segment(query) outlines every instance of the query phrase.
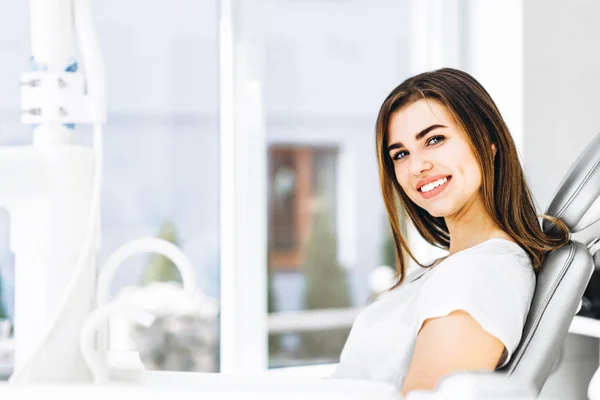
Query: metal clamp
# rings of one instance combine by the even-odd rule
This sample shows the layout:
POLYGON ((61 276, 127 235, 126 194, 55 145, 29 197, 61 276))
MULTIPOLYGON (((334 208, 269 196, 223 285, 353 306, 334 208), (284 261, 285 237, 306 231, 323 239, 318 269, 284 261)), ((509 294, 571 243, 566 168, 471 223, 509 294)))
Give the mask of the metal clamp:
POLYGON ((60 72, 34 71, 21 74, 21 122, 25 124, 38 124, 46 122, 56 122, 66 124, 104 122, 104 116, 94 115, 89 98, 85 92, 85 84, 83 75, 79 72, 60 72))

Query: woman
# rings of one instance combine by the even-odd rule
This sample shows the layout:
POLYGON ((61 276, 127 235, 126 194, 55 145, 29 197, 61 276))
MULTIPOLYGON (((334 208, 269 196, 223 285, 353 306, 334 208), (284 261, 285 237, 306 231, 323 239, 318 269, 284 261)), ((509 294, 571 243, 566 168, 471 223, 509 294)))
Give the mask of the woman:
POLYGON ((556 218, 541 216, 555 221, 556 227, 551 234, 542 231, 511 135, 499 111, 487 92, 471 75, 458 70, 446 68, 409 78, 393 90, 381 106, 376 125, 376 142, 381 188, 395 242, 397 283, 357 316, 332 377, 389 381, 398 386, 403 396, 413 390, 433 390, 445 375, 462 371, 492 371, 507 364, 519 343, 535 287, 535 276, 548 252, 566 244, 571 237, 567 226, 556 218), (419 233, 431 244, 448 250, 447 255, 428 266, 420 264, 414 257, 401 233, 399 218, 401 214, 408 216, 419 233), (406 277, 406 254, 418 263, 417 271, 406 277))

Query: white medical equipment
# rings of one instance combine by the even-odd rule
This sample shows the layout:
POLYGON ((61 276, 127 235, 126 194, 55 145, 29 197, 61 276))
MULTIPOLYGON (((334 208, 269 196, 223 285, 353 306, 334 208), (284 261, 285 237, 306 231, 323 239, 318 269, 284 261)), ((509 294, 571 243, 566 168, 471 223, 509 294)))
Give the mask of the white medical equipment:
MULTIPOLYGON (((80 351, 79 343, 90 343, 93 329, 116 309, 150 322, 151 315, 138 308, 120 308, 121 304, 108 304, 105 295, 107 278, 99 279, 100 294, 96 300, 96 253, 99 247, 99 200, 102 164, 102 126, 106 117, 106 93, 102 58, 94 33, 88 0, 30 0, 31 11, 32 70, 22 76, 22 123, 34 124, 34 142, 29 146, 0 148, 0 171, 11 171, 0 175, 0 206, 6 207, 11 219, 11 248, 15 256, 16 283, 15 316, 15 371, 10 383, 37 383, 37 387, 0 385, 0 394, 15 399, 28 395, 58 393, 65 399, 80 397, 98 398, 118 394, 142 394, 148 398, 162 399, 173 396, 169 388, 179 388, 178 396, 183 399, 203 393, 205 398, 225 398, 235 392, 245 398, 272 398, 283 395, 293 398, 368 398, 372 400, 399 398, 396 389, 384 383, 318 379, 291 379, 273 376, 246 377, 196 373, 163 373, 143 371, 128 384, 111 382, 102 365, 80 351), (75 144, 73 124, 93 125, 94 145, 90 148, 75 144), (90 363, 103 385, 91 385, 90 363), (76 49, 74 37, 80 40, 76 49)), ((586 246, 576 243, 551 257, 536 294, 523 342, 505 374, 458 374, 444 380, 435 394, 414 394, 413 399, 469 398, 482 400, 496 398, 533 399, 550 372, 546 360, 554 361, 556 352, 547 347, 560 342, 566 333, 565 323, 573 312, 593 267, 586 246), (546 310, 559 314, 560 328, 541 332, 539 328, 556 327, 546 310), (542 366, 533 361, 545 351, 551 351, 542 366)), ((586 154, 563 182, 550 214, 564 219, 573 229, 599 194, 595 186, 600 176, 593 155, 586 154)), ((114 271, 119 262, 106 266, 107 271, 114 271)), ((595 151, 600 145, 598 140, 590 146, 595 151)), ((122 252, 115 258, 125 259, 127 252, 122 252)), ((588 219, 594 222, 598 216, 594 213, 588 219)))
POLYGON ((32 0, 30 4, 31 30, 32 70, 21 76, 22 123, 34 124, 34 137, 32 145, 0 148, 0 162, 9 174, 3 173, 0 179, 0 205, 7 209, 10 219, 10 246, 15 258, 15 372, 10 379, 14 382, 24 379, 31 381, 88 381, 88 373, 77 346, 79 331, 94 306, 96 266, 95 254, 99 247, 99 203, 102 163, 102 124, 105 120, 105 87, 103 65, 99 48, 94 35, 88 1, 32 0), (71 123, 92 123, 94 140, 93 148, 76 145, 71 123), (79 39, 80 58, 85 65, 85 74, 81 72, 76 56, 75 38, 79 39))

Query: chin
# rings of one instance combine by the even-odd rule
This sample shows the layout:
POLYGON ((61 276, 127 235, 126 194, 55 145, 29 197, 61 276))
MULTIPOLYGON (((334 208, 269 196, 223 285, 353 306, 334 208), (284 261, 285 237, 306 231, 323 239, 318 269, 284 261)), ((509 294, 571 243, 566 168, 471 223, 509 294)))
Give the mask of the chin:
POLYGON ((441 217, 444 218, 451 215, 456 212, 456 207, 452 204, 447 204, 447 202, 442 201, 435 203, 427 201, 423 201, 423 199, 419 198, 413 198, 412 201, 419 207, 424 210, 432 216, 437 218, 441 217))
POLYGON ((428 211, 429 214, 434 217, 438 218, 442 217, 442 218, 448 215, 448 213, 440 212, 436 212, 428 211))
POLYGON ((427 208, 423 207, 421 207, 425 210, 432 216, 438 218, 444 218, 448 216, 453 214, 454 210, 450 208, 442 207, 431 207, 431 206, 427 208))

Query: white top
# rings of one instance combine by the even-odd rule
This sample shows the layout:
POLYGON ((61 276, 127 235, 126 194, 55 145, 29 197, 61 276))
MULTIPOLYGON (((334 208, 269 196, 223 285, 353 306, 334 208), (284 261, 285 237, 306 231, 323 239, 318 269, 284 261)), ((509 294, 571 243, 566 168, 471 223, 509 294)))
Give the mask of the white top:
POLYGON ((426 319, 446 315, 455 310, 465 310, 488 332, 500 340, 505 346, 505 358, 499 367, 506 365, 519 344, 535 288, 535 275, 528 254, 516 243, 501 238, 494 238, 451 255, 432 268, 420 268, 407 276, 403 284, 369 304, 356 318, 342 352, 339 362, 331 378, 375 380, 390 382, 400 388, 409 366, 419 330, 426 319))

